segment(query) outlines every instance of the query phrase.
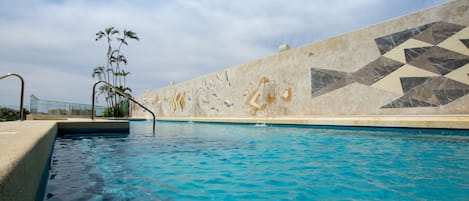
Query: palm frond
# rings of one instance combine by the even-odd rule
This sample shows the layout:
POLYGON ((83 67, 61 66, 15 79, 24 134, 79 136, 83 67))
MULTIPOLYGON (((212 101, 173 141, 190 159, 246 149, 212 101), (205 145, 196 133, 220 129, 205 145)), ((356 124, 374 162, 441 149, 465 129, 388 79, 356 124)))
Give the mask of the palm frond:
POLYGON ((96 39, 95 40, 97 41, 101 39, 101 38, 105 36, 105 33, 102 31, 100 31, 96 33, 96 39))
POLYGON ((126 38, 117 38, 118 42, 119 41, 126 46, 128 46, 128 44, 126 40, 124 39, 126 38))
POLYGON ((103 66, 99 66, 93 69, 92 77, 95 78, 96 76, 100 77, 98 78, 101 79, 101 75, 104 74, 104 68, 103 66))
POLYGON ((127 60, 125 56, 123 55, 119 55, 118 58, 119 63, 120 62, 124 62, 125 65, 127 65, 127 60))
POLYGON ((117 32, 118 34, 118 30, 115 29, 115 27, 107 27, 106 29, 105 27, 105 32, 107 36, 110 36, 116 33, 117 32))
POLYGON ((126 71, 123 69, 122 68, 121 72, 124 77, 130 74, 131 73, 126 71))
POLYGON ((126 37, 137 40, 138 41, 139 39, 136 33, 130 30, 126 30, 125 28, 124 33, 125 37, 126 37))

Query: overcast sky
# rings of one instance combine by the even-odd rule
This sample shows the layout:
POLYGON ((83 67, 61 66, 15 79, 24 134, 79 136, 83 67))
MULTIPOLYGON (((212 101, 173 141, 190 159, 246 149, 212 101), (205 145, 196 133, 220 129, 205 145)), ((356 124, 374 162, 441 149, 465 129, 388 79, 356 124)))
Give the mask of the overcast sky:
MULTIPOLYGON (((26 81, 25 101, 29 104, 29 97, 32 93, 42 99, 91 104, 91 88, 94 80, 91 76, 92 68, 105 64, 106 44, 104 40, 95 42, 95 33, 109 26, 113 26, 120 30, 129 29, 137 33, 140 38, 139 42, 132 41, 122 51, 129 61, 126 70, 131 72, 127 79, 129 87, 133 89, 134 95, 138 95, 148 90, 167 86, 171 81, 180 82, 277 53, 278 45, 286 43, 293 47, 297 47, 355 30, 403 15, 444 3, 448 0, 262 0, 132 0, 0 0, 0 75, 12 72, 22 74, 26 81)), ((0 105, 18 105, 19 97, 19 82, 14 78, 0 79, 0 105)))

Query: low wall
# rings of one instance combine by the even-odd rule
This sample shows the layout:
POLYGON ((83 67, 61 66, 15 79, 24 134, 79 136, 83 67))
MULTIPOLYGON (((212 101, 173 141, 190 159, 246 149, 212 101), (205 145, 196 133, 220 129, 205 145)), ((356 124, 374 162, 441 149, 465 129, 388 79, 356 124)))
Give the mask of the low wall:
POLYGON ((54 121, 38 120, 28 121, 0 122, 0 201, 17 201, 42 200, 49 169, 49 160, 53 150, 53 146, 56 136, 66 134, 79 134, 80 136, 89 135, 94 136, 98 133, 103 136, 129 134, 129 121, 121 120, 100 120, 78 119, 70 119, 72 120, 54 121))
MULTIPOLYGON (((156 112, 159 117, 180 117, 189 119, 195 117, 272 117, 345 116, 368 115, 382 116, 391 115, 460 115, 469 114, 469 1, 465 0, 457 0, 446 4, 388 21, 356 31, 283 52, 264 58, 187 81, 144 93, 136 98, 156 112)), ((138 107, 132 106, 132 117, 150 117, 138 107)))
POLYGON ((33 200, 42 198, 39 186, 48 178, 43 177, 43 173, 47 173, 48 169, 48 162, 57 131, 57 127, 55 121, 43 121, 35 123, 28 121, 26 122, 12 122, 2 123, 2 129, 0 129, 1 158, 0 165, 0 200, 33 200))

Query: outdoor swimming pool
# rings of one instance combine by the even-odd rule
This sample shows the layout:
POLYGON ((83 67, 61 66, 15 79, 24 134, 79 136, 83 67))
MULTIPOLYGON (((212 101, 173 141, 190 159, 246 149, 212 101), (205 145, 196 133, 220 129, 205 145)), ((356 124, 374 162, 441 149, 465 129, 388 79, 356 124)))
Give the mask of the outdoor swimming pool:
POLYGON ((70 139, 58 138, 55 144, 45 200, 246 200, 469 200, 469 134, 448 135, 426 134, 427 130, 405 130, 401 129, 389 130, 325 129, 306 127, 257 127, 249 125, 185 123, 157 122, 157 135, 151 136, 151 122, 131 122, 130 136, 120 138, 84 138, 70 139))

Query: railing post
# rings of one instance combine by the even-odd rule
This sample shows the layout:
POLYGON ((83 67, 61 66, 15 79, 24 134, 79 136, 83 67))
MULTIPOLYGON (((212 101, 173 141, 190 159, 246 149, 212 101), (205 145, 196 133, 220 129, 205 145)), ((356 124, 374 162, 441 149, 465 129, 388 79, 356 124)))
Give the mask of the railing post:
POLYGON ((95 106, 95 92, 96 94, 95 90, 96 91, 95 89, 97 84, 101 82, 102 81, 98 81, 93 85, 92 100, 92 106, 91 115, 91 119, 94 120, 95 106))
POLYGON ((21 87, 20 104, 20 121, 23 121, 25 119, 24 116, 23 106, 24 104, 24 79, 18 74, 13 73, 9 73, 5 75, 0 77, 0 80, 10 76, 14 76, 20 79, 21 83, 21 87))
POLYGON ((141 104, 137 101, 130 97, 119 89, 115 87, 109 83, 101 80, 102 81, 98 81, 93 85, 92 100, 92 112, 91 119, 94 120, 95 104, 95 94, 96 90, 95 89, 98 83, 103 83, 115 90, 115 92, 126 98, 131 101, 138 105, 147 111, 152 115, 153 119, 153 134, 155 134, 155 127, 156 117, 154 113, 146 107, 141 104))

